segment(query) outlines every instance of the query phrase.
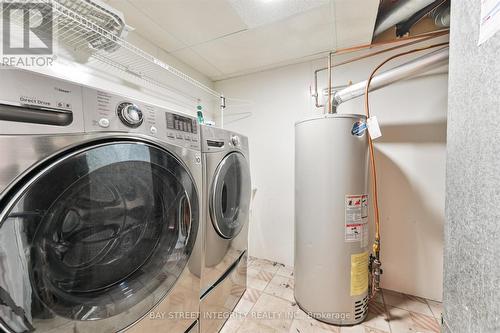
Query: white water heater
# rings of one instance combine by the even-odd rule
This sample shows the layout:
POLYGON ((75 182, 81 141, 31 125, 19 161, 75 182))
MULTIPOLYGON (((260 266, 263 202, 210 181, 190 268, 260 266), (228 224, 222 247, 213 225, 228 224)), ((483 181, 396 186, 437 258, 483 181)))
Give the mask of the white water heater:
POLYGON ((368 299, 370 239, 368 217, 369 206, 368 185, 369 151, 365 117, 360 115, 328 114, 320 117, 297 122, 295 128, 295 297, 299 306, 314 318, 329 323, 340 325, 352 325, 363 321, 367 315, 368 299))

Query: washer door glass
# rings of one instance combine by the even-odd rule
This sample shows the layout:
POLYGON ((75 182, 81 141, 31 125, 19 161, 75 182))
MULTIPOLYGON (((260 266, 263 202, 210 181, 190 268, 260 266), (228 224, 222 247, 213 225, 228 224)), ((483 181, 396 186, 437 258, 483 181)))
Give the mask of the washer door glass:
POLYGON ((250 173, 247 160, 241 153, 235 152, 226 156, 218 166, 213 180, 210 203, 210 212, 214 228, 220 236, 227 239, 231 239, 237 236, 245 224, 248 220, 249 214, 250 194, 251 190, 250 185, 250 173))
POLYGON ((23 331, 35 328, 38 332, 71 325, 81 325, 100 319, 102 331, 117 331, 131 324, 143 316, 168 293, 186 266, 195 242, 199 221, 198 201, 195 186, 185 167, 173 155, 162 149, 145 143, 125 141, 102 143, 70 153, 60 158, 33 176, 7 205, 8 211, 2 212, 3 219, 0 223, 0 316, 4 325, 14 331, 23 331))

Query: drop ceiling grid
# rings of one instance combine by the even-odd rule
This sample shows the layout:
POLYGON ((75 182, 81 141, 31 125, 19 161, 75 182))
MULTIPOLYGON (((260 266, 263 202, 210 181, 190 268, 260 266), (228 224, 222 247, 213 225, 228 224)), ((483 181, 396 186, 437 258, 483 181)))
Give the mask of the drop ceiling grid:
POLYGON ((244 23, 251 29, 270 24, 286 19, 294 15, 299 14, 318 7, 330 4, 332 0, 311 0, 307 1, 301 0, 256 0, 252 1, 246 0, 227 0, 236 11, 244 23))
POLYGON ((183 43, 187 47, 210 41, 239 31, 246 30, 247 27, 233 8, 226 0, 172 0, 168 1, 148 0, 127 0, 153 20, 164 29, 183 43))
POLYGON ((134 29, 134 31, 143 37, 156 44, 164 50, 168 52, 187 47, 183 42, 167 31, 147 14, 140 8, 128 0, 104 0, 104 1, 124 14, 126 23, 134 29))
MULTIPOLYGON (((175 57, 202 73, 210 77, 222 75, 221 71, 199 55, 187 45, 175 36, 167 31, 154 19, 147 13, 142 10, 141 7, 129 0, 104 0, 110 5, 123 12, 127 23, 135 29, 130 35, 131 39, 135 33, 143 38, 157 45, 162 50, 159 52, 164 52, 175 57), (197 62, 196 57, 199 58, 197 62)), ((153 56, 157 54, 146 48, 153 56)), ((144 47, 141 42, 138 47, 144 47)))
POLYGON ((336 43, 335 48, 344 48, 362 44, 367 44, 371 42, 376 19, 380 2, 380 0, 334 0, 334 13, 336 29, 335 28, 336 43))
POLYGON ((225 75, 229 76, 244 71, 257 71, 272 65, 295 60, 331 50, 334 45, 334 27, 330 1, 325 5, 323 0, 321 6, 317 6, 300 13, 294 13, 283 19, 277 19, 274 23, 257 26, 252 29, 190 47, 203 58, 217 68, 222 69, 223 74, 213 78, 219 79, 225 75))
POLYGON ((345 43, 359 44, 370 40, 375 22, 379 0, 173 0, 165 1, 151 0, 105 0, 111 5, 124 12, 126 21, 135 28, 136 32, 173 56, 213 79, 219 79, 244 73, 253 72, 285 64, 297 63, 339 47, 344 47, 345 43))

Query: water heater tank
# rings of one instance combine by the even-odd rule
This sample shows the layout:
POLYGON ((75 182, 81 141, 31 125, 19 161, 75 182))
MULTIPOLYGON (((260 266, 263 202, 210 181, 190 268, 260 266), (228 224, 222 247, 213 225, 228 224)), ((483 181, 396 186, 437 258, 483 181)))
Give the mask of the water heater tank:
POLYGON ((351 325, 363 321, 367 314, 368 300, 369 227, 368 222, 368 183, 369 151, 365 117, 360 115, 329 114, 321 117, 297 122, 295 129, 295 298, 299 306, 307 313, 317 319, 329 323, 340 325, 351 325))

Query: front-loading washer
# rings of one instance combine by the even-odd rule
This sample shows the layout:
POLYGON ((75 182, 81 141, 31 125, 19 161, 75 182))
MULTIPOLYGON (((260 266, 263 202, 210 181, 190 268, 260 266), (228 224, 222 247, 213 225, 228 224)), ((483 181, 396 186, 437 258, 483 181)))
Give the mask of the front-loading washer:
POLYGON ((218 332, 231 313, 246 289, 249 212, 251 188, 248 139, 243 135, 223 129, 207 126, 201 126, 203 173, 203 183, 204 237, 201 279, 200 333, 207 333, 218 332))
POLYGON ((15 69, 4 69, 0 78, 0 245, 0 327, 8 332, 164 332, 198 331, 201 258, 201 203, 202 175, 200 133, 196 118, 111 93, 15 69))

